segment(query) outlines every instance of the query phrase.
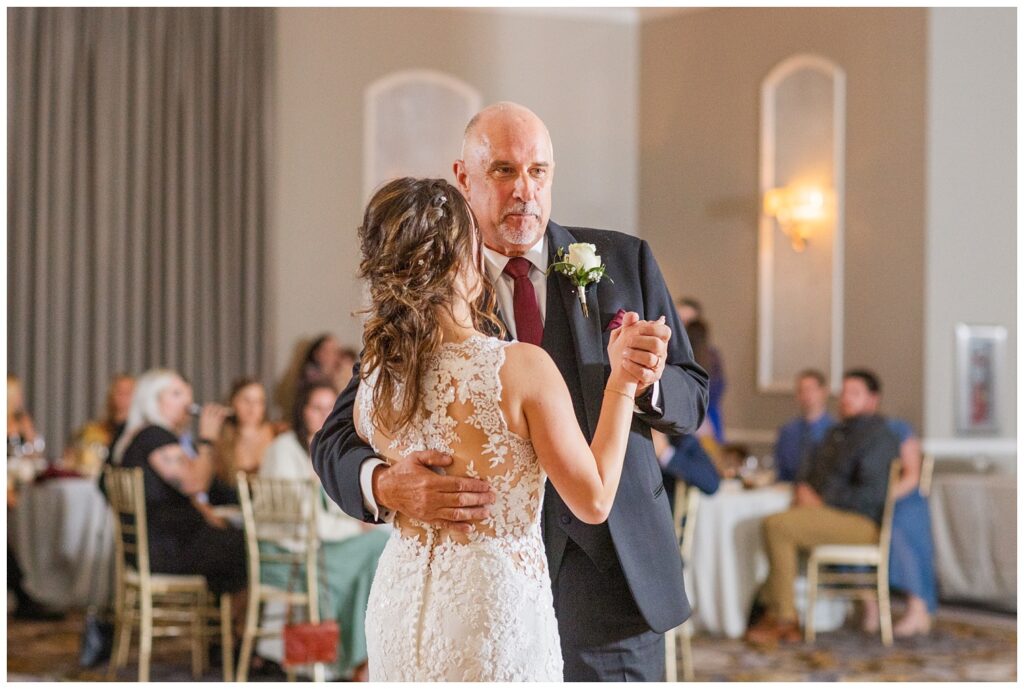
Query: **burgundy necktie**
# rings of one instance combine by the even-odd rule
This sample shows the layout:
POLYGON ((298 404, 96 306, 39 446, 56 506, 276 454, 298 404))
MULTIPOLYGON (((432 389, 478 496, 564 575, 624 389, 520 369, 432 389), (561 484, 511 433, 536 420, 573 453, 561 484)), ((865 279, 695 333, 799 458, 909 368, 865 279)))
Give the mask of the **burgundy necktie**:
POLYGON ((529 278, 530 269, 532 265, 529 260, 523 257, 514 257, 509 260, 504 269, 504 273, 513 278, 514 283, 513 302, 515 325, 518 340, 540 346, 543 336, 543 325, 534 287, 529 278))

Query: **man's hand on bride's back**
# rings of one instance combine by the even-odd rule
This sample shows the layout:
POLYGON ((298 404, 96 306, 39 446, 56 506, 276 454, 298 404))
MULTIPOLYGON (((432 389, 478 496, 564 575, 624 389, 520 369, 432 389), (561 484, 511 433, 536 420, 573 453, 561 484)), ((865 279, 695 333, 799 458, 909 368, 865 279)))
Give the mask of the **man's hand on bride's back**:
POLYGON ((433 451, 415 452, 387 467, 381 466, 373 471, 373 493, 377 504, 418 520, 464 532, 471 531, 471 523, 487 518, 489 514, 488 506, 494 502, 495 494, 487 482, 467 477, 447 476, 436 473, 432 468, 451 465, 452 457, 433 451))

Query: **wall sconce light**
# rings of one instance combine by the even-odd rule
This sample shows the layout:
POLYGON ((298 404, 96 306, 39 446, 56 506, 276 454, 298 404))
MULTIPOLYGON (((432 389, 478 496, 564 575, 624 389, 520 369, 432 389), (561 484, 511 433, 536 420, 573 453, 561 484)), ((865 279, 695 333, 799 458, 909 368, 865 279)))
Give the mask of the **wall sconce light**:
POLYGON ((803 252, 815 225, 827 219, 832 205, 832 193, 817 187, 800 186, 794 187, 772 188, 765 193, 763 202, 765 214, 776 219, 781 230, 790 239, 793 250, 799 252, 803 252))

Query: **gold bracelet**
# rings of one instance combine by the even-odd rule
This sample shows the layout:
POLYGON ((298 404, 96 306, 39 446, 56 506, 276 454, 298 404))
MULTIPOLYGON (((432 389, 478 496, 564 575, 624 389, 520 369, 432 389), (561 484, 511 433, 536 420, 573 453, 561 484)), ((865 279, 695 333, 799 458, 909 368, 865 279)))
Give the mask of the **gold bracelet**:
POLYGON ((604 391, 606 393, 611 393, 623 396, 632 402, 635 401, 633 396, 625 392, 619 390, 615 390, 610 388, 605 388, 604 391))

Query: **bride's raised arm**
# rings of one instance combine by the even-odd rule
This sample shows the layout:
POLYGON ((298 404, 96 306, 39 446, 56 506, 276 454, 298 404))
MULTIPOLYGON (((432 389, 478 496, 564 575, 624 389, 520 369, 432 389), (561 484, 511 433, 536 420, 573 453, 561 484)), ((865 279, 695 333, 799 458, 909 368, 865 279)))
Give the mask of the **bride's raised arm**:
POLYGON ((523 345, 515 347, 519 383, 513 383, 539 461, 560 496, 576 516, 585 523, 597 524, 607 520, 618 487, 632 421, 637 380, 625 372, 621 364, 628 334, 638 326, 639 316, 632 312, 625 315, 622 326, 611 333, 608 350, 612 371, 605 385, 600 416, 592 442, 588 444, 578 424, 570 394, 561 374, 548 354, 538 347, 523 345))

